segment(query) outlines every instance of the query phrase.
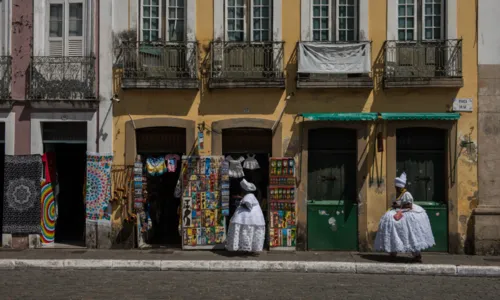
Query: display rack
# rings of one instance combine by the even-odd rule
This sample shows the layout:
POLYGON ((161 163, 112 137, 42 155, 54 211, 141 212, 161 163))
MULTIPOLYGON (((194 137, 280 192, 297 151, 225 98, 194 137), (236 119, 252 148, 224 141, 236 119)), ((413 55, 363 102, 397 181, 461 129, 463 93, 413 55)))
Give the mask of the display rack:
POLYGON ((270 178, 268 195, 269 223, 269 246, 270 250, 284 250, 293 251, 296 247, 296 195, 295 172, 295 162, 293 158, 285 157, 282 158, 270 157, 269 170, 270 178))
POLYGON ((225 218, 225 212, 229 204, 226 198, 222 196, 224 191, 229 188, 229 179, 228 174, 223 174, 228 169, 222 165, 225 160, 223 156, 182 156, 182 169, 181 173, 183 186, 182 207, 182 248, 187 250, 191 249, 196 250, 204 249, 208 250, 215 249, 223 249, 226 237, 225 218))

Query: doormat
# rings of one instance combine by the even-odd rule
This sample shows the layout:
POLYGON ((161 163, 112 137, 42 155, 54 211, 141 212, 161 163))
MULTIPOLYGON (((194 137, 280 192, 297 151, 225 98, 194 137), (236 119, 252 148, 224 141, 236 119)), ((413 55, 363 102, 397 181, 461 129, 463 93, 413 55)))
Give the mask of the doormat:
POLYGON ((87 152, 87 163, 86 186, 86 218, 87 222, 109 222, 111 213, 109 209, 109 205, 111 198, 111 167, 113 158, 113 154, 102 154, 87 152))
POLYGON ((4 196, 3 223, 3 233, 37 234, 40 233, 40 192, 41 190, 40 183, 42 171, 42 163, 40 155, 21 155, 15 156, 5 155, 4 182, 5 191, 4 196))
POLYGON ((40 239, 42 244, 46 246, 54 243, 56 220, 56 205, 52 185, 52 183, 43 180, 41 184, 41 234, 40 239))

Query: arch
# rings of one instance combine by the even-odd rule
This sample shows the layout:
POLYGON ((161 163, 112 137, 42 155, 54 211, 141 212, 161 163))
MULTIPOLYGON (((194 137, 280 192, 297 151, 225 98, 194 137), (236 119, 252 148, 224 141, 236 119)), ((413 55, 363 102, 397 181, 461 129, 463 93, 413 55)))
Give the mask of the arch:
MULTIPOLYGON (((213 122, 211 126, 213 130, 212 137, 212 155, 222 155, 222 136, 221 134, 223 129, 238 128, 244 128, 244 127, 268 129, 272 129, 274 125, 275 121, 267 119, 253 118, 236 118, 234 119, 229 119, 217 121, 213 122)), ((273 135, 272 140, 272 157, 282 157, 282 125, 280 122, 273 135)))
POLYGON ((186 153, 189 153, 194 145, 195 139, 195 121, 183 119, 167 117, 162 118, 146 118, 127 121, 125 125, 125 163, 128 165, 132 165, 135 161, 137 155, 136 138, 136 129, 152 127, 171 127, 186 128, 186 153))

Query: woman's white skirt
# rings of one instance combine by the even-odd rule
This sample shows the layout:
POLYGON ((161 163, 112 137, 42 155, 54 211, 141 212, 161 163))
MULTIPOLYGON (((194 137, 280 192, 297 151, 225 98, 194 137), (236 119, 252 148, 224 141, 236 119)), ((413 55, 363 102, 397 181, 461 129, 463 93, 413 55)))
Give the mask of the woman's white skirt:
POLYGON ((265 238, 265 226, 249 225, 244 225, 240 224, 230 223, 228 232, 227 237, 226 246, 227 250, 232 251, 262 252, 265 238))
POLYGON ((402 253, 409 252, 417 252, 434 246, 435 242, 428 216, 423 208, 413 203, 413 209, 403 213, 403 217, 398 221, 393 218, 397 211, 392 209, 385 213, 380 222, 379 227, 375 241, 375 251, 396 252, 402 253))

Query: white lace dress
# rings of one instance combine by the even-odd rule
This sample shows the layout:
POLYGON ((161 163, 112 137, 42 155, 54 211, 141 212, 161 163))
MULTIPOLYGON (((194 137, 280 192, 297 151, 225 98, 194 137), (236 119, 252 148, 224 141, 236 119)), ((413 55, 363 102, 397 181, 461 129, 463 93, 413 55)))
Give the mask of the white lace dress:
POLYGON ((263 214, 257 199, 253 194, 247 194, 241 201, 232 218, 231 218, 227 236, 226 248, 230 251, 236 251, 259 252, 263 250, 263 248, 265 237, 265 222, 263 214))
POLYGON ((260 168, 260 166, 254 155, 248 155, 244 162, 243 163, 243 168, 246 169, 251 170, 255 170, 260 168))
MULTIPOLYGON (((384 214, 381 219, 375 241, 375 250, 379 251, 399 253, 417 252, 431 247, 435 245, 435 241, 428 216, 425 210, 420 205, 412 204, 412 209, 403 209, 403 217, 397 221, 393 218, 399 209, 391 209, 384 214)), ((401 198, 401 203, 413 203, 413 196, 407 191, 401 198)))
POLYGON ((229 177, 234 178, 241 178, 245 176, 243 168, 241 163, 245 160, 242 156, 237 159, 235 159, 230 156, 227 156, 225 160, 229 162, 229 177))

